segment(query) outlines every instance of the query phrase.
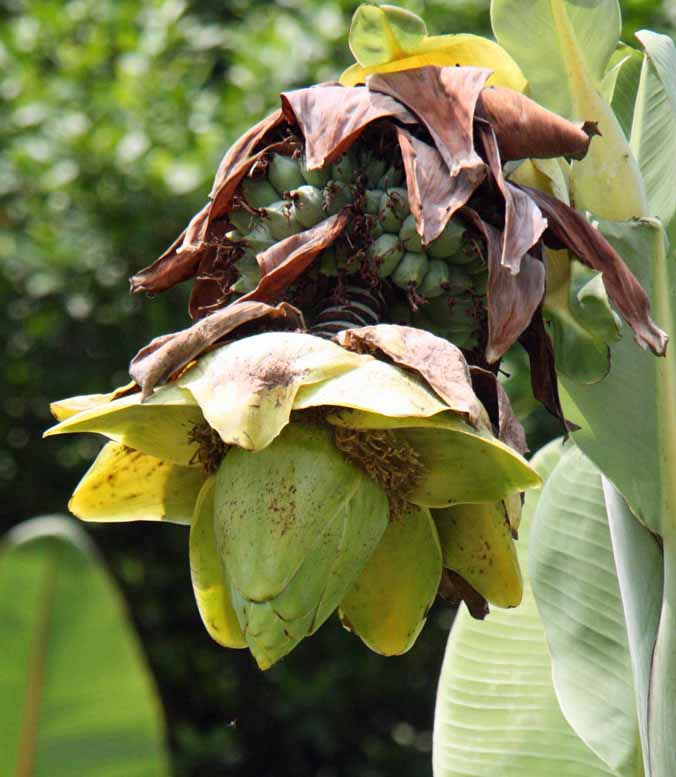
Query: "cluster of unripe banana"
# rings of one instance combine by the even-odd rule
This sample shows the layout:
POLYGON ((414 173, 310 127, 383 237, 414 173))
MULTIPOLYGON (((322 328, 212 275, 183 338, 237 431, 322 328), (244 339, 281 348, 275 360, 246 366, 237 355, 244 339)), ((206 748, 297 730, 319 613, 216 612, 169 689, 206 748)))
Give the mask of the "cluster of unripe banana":
POLYGON ((273 153, 263 165, 257 162, 240 186, 236 206, 227 214, 234 229, 226 234, 226 240, 238 248, 236 265, 239 277, 230 289, 237 295, 253 291, 261 278, 256 255, 277 242, 311 227, 348 205, 353 206, 360 228, 357 239, 341 239, 323 251, 316 263, 314 272, 329 278, 360 275, 399 293, 400 302, 391 306, 390 319, 399 323, 410 323, 445 337, 460 347, 468 349, 476 346, 484 317, 487 269, 479 244, 469 237, 466 226, 458 216, 450 220, 441 235, 427 246, 422 245, 403 183, 403 170, 394 162, 375 157, 368 149, 356 150, 355 145, 335 163, 318 170, 308 170, 302 155, 295 157, 273 153))

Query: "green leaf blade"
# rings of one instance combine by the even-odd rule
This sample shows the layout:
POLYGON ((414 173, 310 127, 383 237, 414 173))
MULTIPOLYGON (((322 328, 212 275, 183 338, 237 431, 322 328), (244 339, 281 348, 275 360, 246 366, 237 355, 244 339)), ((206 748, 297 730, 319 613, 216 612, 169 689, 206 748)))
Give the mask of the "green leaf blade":
POLYGON ((526 3, 515 0, 494 0, 491 5, 492 27, 497 40, 515 59, 528 78, 530 92, 534 99, 553 111, 566 116, 573 116, 579 98, 575 91, 580 87, 572 75, 574 71, 586 74, 593 85, 600 85, 608 62, 616 46, 621 30, 620 8, 617 0, 594 0, 582 3, 570 3, 563 0, 536 0, 526 3), (545 59, 548 66, 542 67, 545 59), (523 35, 526 28, 529 34, 523 35))
POLYGON ((29 522, 9 536, 0 558, 0 624, 3 649, 12 660, 4 660, 0 680, 0 773, 22 777, 64 777, 75 774, 95 774, 99 777, 165 777, 168 773, 163 726, 152 682, 140 653, 138 642, 127 624, 117 593, 83 536, 69 521, 53 518, 29 522))
POLYGON ((563 713, 583 741, 619 776, 634 777, 641 762, 631 662, 625 621, 607 519, 600 471, 574 447, 566 453, 550 477, 538 503, 531 539, 529 572, 552 658, 554 683, 563 713))
POLYGON ((661 611, 663 591, 663 553, 656 539, 632 514, 622 496, 608 480, 603 478, 604 496, 626 622, 633 671, 640 736, 643 747, 645 777, 652 777, 653 772, 649 760, 649 707, 652 664, 661 611))
POLYGON ((493 29, 498 41, 516 61, 528 79, 531 96, 546 107, 573 120, 594 121, 598 123, 601 136, 594 139, 585 158, 572 165, 571 183, 573 199, 579 209, 588 209, 608 219, 622 219, 646 215, 648 206, 643 183, 638 166, 620 126, 609 104, 601 95, 606 68, 618 42, 620 31, 620 12, 617 0, 586 0, 582 3, 565 0, 537 0, 527 3, 516 0, 494 0, 491 7, 493 29))
POLYGON ((642 29, 637 35, 646 52, 638 86, 631 135, 631 148, 638 161, 645 183, 651 214, 668 226, 676 211, 676 199, 673 192, 673 182, 676 176, 676 48, 670 37, 642 29))

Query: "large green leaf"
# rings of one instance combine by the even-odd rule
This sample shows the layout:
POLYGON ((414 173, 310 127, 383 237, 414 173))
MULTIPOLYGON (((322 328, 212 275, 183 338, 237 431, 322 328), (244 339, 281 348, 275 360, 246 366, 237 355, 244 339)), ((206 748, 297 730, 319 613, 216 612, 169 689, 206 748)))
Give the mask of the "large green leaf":
POLYGON ((637 93, 631 133, 631 147, 638 161, 645 182, 651 215, 661 219, 666 226, 671 221, 676 211, 676 199, 673 182, 676 177, 676 49, 671 37, 644 30, 636 34, 644 47, 646 55, 644 59, 637 93))
POLYGON ((0 675, 0 774, 10 777, 160 777, 168 774, 163 725, 153 684, 119 596, 83 532, 71 520, 51 517, 27 522, 6 535, 0 554, 0 637, 2 664, 0 675))
POLYGON ((494 0, 491 6, 493 30, 498 41, 519 64, 529 82, 529 90, 535 100, 570 119, 598 121, 601 136, 594 139, 584 160, 573 163, 571 181, 573 198, 578 208, 591 210, 606 218, 621 219, 647 214, 647 201, 639 169, 621 127, 608 103, 601 95, 607 65, 617 45, 620 31, 620 14, 618 0, 530 0, 494 0))
MULTIPOLYGON (((596 385, 584 386, 562 378, 565 415, 582 428, 574 436, 579 446, 623 494, 631 510, 647 528, 662 539, 664 550, 664 585, 661 617, 650 672, 650 697, 647 741, 653 777, 670 777, 676 773, 676 750, 673 746, 673 732, 676 728, 676 626, 674 620, 676 601, 676 480, 673 475, 676 470, 676 359, 673 346, 669 348, 666 358, 656 359, 642 352, 625 335, 611 350, 612 369, 608 377, 596 385)), ((650 295, 655 319, 660 326, 672 335, 676 330, 676 314, 672 292, 674 285, 674 253, 667 254, 665 237, 660 223, 652 218, 622 223, 599 222, 600 229, 628 263, 650 295)))
POLYGON ((607 63, 615 50, 621 31, 620 9, 617 0, 586 0, 582 2, 567 2, 563 0, 535 0, 525 3, 520 0, 493 0, 491 7, 492 27, 497 40, 513 56, 524 71, 529 83, 529 91, 536 100, 552 110, 563 115, 573 115, 580 100, 579 90, 584 84, 600 85, 605 74, 607 63), (541 55, 547 51, 546 59, 541 55))
MULTIPOLYGON (((552 659, 554 684, 563 713, 581 738, 616 774, 629 777, 640 774, 642 755, 639 739, 629 642, 605 506, 601 472, 576 448, 571 448, 563 457, 548 480, 538 503, 530 539, 529 570, 533 590, 542 619, 552 659)), ((647 577, 650 571, 641 567, 634 574, 647 577)))
POLYGON ((604 478, 603 487, 619 585, 622 597, 634 678, 639 726, 644 755, 646 777, 651 777, 652 771, 648 758, 651 749, 648 740, 650 700, 650 684, 652 661, 657 636, 663 592, 663 569, 662 550, 654 535, 638 522, 628 508, 623 498, 611 483, 604 478))
MULTIPOLYGON (((457 617, 450 636, 440 679, 436 708, 433 759, 435 777, 466 777, 471 774, 486 777, 597 777, 614 774, 579 739, 565 719, 559 707, 551 678, 551 668, 545 636, 525 569, 523 603, 515 610, 493 610, 484 622, 473 620, 463 606, 457 617)), ((525 559, 533 515, 538 497, 533 491, 527 493, 520 531, 519 551, 525 559)), ((561 454, 560 443, 553 443, 537 454, 532 461, 540 475, 546 477, 554 468, 561 454)))

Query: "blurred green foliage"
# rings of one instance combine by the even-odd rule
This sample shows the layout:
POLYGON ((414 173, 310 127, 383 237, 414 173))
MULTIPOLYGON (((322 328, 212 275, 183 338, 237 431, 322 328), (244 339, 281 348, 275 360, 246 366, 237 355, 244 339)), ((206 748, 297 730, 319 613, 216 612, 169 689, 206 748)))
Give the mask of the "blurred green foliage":
MULTIPOLYGON (((105 390, 125 382, 129 357, 151 337, 187 325, 186 289, 154 300, 130 299, 126 278, 158 256, 205 200, 218 160, 236 136, 277 104, 279 91, 337 77, 352 60, 347 47, 348 22, 357 3, 338 0, 311 3, 306 0, 232 0, 220 4, 205 0, 0 0, 0 305, 0 337, 5 345, 0 371, 0 486, 5 527, 28 516, 59 510, 97 450, 91 439, 63 438, 41 442, 40 435, 49 422, 48 400, 70 395, 105 390)), ((375 777, 430 773, 429 757, 434 691, 451 614, 438 606, 415 649, 403 658, 386 660, 371 654, 333 622, 279 666, 262 676, 247 655, 218 649, 202 629, 192 598, 187 561, 187 536, 183 528, 125 525, 94 529, 126 591, 161 688, 170 727, 177 777, 202 774, 267 777, 375 777)), ((426 18, 430 32, 489 32, 488 0, 412 0, 401 4, 426 18)), ((672 2, 623 0, 626 40, 641 26, 670 31, 676 20, 672 2)), ((540 422, 530 424, 533 444, 548 436, 540 422)))

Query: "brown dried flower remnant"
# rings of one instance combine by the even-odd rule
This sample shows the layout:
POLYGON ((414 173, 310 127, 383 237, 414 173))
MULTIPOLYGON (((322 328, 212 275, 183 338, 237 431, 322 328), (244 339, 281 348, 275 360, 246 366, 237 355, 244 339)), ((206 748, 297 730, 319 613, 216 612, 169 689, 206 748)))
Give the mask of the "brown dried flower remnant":
POLYGON ((387 430, 359 430, 337 427, 334 431, 336 446, 361 467, 374 479, 382 485, 390 498, 392 510, 396 513, 397 503, 402 501, 411 492, 419 481, 424 467, 419 455, 407 442, 397 439, 393 433, 387 430))
POLYGON ((191 463, 199 463, 203 471, 207 475, 211 475, 217 471, 221 462, 229 450, 230 446, 225 444, 217 432, 205 421, 193 427, 190 431, 188 436, 189 442, 195 443, 199 446, 194 455, 191 463))

